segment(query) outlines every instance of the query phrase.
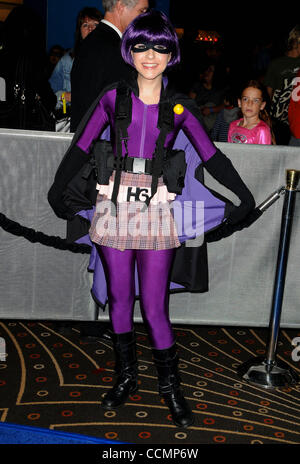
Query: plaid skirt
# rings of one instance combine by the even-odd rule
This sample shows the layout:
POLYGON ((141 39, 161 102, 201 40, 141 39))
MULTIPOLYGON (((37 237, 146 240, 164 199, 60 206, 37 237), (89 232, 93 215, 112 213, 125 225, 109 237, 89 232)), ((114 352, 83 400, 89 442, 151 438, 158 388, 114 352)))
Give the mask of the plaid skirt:
POLYGON ((176 195, 168 192, 162 178, 159 178, 157 191, 147 208, 143 201, 144 195, 150 195, 152 176, 144 174, 122 172, 116 208, 111 200, 115 172, 111 176, 109 185, 97 185, 98 192, 95 212, 89 232, 92 242, 101 245, 121 250, 130 249, 145 249, 158 250, 176 248, 180 246, 176 227, 170 205, 176 195))

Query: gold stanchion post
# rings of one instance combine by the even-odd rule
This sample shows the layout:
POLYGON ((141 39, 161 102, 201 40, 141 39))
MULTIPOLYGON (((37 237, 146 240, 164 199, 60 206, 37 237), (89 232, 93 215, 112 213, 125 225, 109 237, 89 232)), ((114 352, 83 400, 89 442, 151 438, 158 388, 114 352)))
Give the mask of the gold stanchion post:
POLYGON ((281 229, 278 252, 276 272, 275 276, 271 311, 269 327, 269 340, 267 346, 267 351, 266 358, 260 357, 256 357, 249 360, 240 366, 237 371, 239 376, 250 383, 268 389, 272 389, 297 383, 299 379, 295 371, 285 363, 276 360, 276 355, 282 307, 286 273, 288 258, 290 241, 297 188, 300 176, 300 171, 296 170, 286 170, 286 183, 281 223, 281 229))

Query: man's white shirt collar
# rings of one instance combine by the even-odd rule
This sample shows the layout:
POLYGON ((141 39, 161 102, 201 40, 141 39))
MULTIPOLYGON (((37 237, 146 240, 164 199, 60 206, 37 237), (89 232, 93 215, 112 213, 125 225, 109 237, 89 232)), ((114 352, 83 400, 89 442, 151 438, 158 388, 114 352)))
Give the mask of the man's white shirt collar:
POLYGON ((120 37, 121 38, 122 38, 122 34, 120 30, 113 24, 107 20, 103 19, 100 21, 102 22, 113 28, 118 34, 120 37))

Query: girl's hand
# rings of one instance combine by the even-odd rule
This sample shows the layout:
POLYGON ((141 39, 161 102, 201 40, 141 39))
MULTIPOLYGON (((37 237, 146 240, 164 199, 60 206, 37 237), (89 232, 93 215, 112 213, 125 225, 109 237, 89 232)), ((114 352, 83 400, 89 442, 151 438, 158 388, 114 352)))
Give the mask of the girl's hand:
POLYGON ((65 98, 66 102, 71 102, 71 92, 65 92, 65 98))
POLYGON ((255 203, 254 198, 250 194, 247 200, 248 201, 243 201, 239 206, 235 206, 229 214, 227 218, 226 222, 233 225, 238 223, 246 217, 255 207, 255 203))

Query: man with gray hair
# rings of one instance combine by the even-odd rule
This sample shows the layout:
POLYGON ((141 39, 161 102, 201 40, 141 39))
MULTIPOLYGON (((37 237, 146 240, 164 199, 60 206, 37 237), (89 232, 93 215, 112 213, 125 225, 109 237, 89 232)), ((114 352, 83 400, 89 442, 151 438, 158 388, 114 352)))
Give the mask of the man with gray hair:
POLYGON ((121 56, 120 49, 120 41, 123 33, 128 25, 136 16, 147 11, 148 7, 148 0, 102 0, 103 7, 105 11, 104 18, 93 32, 82 42, 80 50, 73 64, 71 75, 72 100, 71 111, 71 132, 74 132, 83 116, 97 96, 106 86, 129 76, 131 71, 129 66, 125 64, 121 56))

